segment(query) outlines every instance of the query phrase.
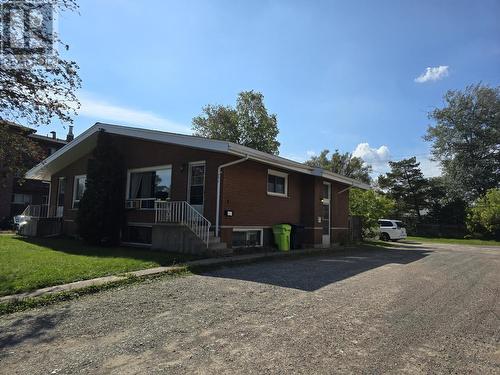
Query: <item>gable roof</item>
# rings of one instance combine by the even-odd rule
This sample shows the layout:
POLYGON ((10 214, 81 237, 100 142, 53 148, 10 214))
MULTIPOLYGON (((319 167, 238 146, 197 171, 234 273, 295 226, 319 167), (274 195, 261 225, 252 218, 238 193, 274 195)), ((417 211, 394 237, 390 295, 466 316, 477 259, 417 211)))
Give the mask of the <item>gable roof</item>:
POLYGON ((214 140, 196 136, 179 134, 110 124, 98 122, 73 140, 27 172, 26 179, 49 180, 51 176, 74 161, 92 151, 95 146, 98 132, 102 130, 114 134, 146 140, 195 148, 224 153, 242 157, 248 157, 248 159, 279 167, 284 169, 321 177, 363 189, 370 189, 370 186, 362 182, 319 168, 312 167, 281 157, 273 155, 227 141, 214 140))

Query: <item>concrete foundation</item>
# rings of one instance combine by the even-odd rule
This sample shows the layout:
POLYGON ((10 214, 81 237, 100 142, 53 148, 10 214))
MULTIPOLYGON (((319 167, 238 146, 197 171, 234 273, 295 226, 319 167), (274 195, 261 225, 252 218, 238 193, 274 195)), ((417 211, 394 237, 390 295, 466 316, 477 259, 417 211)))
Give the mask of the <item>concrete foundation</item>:
POLYGON ((192 254, 205 254, 207 251, 207 247, 190 229, 183 225, 173 224, 154 224, 152 227, 152 249, 174 252, 192 254))

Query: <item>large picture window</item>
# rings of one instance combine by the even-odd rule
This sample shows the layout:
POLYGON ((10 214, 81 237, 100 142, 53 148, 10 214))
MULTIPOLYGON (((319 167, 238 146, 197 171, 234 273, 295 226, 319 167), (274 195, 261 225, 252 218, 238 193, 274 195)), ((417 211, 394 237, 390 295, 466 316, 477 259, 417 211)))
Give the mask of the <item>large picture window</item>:
POLYGON ((288 194, 288 174, 272 170, 268 170, 267 188, 267 192, 269 195, 282 196, 286 197, 288 194))
POLYGON ((171 182, 171 166, 165 167, 149 168, 137 170, 131 170, 129 173, 129 187, 127 196, 130 201, 139 203, 134 205, 134 207, 141 208, 154 208, 154 201, 160 199, 164 200, 170 198, 171 182))

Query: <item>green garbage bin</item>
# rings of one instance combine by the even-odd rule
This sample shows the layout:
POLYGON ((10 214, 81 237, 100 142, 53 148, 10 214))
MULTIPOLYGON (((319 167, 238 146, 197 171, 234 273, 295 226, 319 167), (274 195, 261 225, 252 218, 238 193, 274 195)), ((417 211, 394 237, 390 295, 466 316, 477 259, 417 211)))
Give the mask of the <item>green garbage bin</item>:
POLYGON ((273 226, 273 233, 274 235, 275 243, 280 251, 289 251, 290 249, 290 240, 291 226, 287 224, 278 224, 273 226))

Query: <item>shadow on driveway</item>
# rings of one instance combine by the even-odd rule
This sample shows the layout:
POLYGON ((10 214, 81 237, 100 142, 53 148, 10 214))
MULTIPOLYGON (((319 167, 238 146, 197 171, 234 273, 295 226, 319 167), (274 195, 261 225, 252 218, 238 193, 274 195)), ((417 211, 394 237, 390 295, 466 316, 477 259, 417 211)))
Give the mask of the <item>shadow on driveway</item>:
POLYGON ((389 264, 408 264, 419 260, 432 253, 431 249, 424 247, 405 249, 383 249, 379 248, 344 251, 325 255, 320 255, 291 259, 283 259, 259 262, 248 265, 231 266, 218 269, 213 271, 202 272, 198 274, 205 276, 250 281, 306 291, 315 291, 325 286, 373 269, 389 264))
POLYGON ((61 311, 46 314, 36 311, 31 314, 25 315, 18 318, 9 324, 8 329, 0 328, 0 359, 6 355, 6 351, 26 341, 34 341, 38 343, 46 343, 50 342, 54 339, 53 332, 54 328, 67 317, 67 307, 61 311))

